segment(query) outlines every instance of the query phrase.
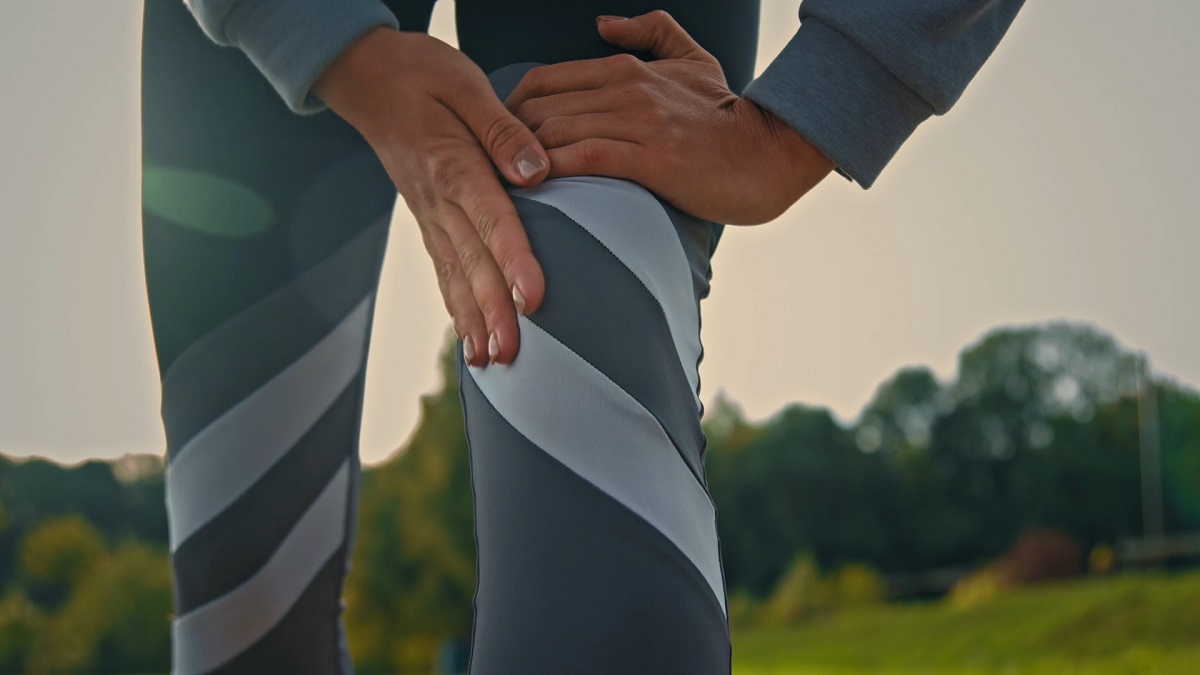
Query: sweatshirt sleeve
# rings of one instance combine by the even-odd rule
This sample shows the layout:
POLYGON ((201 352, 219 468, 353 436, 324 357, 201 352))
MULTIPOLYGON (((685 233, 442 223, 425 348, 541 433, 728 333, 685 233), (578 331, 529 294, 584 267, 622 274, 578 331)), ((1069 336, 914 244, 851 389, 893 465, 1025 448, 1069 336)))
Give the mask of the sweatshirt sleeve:
POLYGON ((216 43, 241 49, 265 76, 291 110, 301 114, 317 113, 327 107, 309 90, 327 65, 356 39, 375 26, 399 27, 396 17, 380 0, 184 0, 206 35, 216 43))
POLYGON ((801 27, 774 61, 742 93, 780 117, 838 165, 839 171, 868 189, 907 138, 929 115, 941 115, 952 107, 1007 30, 1025 0, 804 0, 800 7, 801 27))

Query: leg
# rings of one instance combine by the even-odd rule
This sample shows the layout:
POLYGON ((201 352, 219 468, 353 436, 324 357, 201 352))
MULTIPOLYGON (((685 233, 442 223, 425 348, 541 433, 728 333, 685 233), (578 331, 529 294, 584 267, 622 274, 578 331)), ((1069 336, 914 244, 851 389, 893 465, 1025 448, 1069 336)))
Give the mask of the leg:
POLYGON ((144 250, 148 295, 163 388, 162 413, 168 444, 167 500, 177 616, 173 628, 174 673, 350 673, 350 664, 341 627, 341 592, 354 532, 358 431, 373 300, 396 191, 367 144, 332 112, 304 118, 289 112, 242 54, 209 43, 181 2, 146 2, 143 52, 144 250))
POLYGON ((474 675, 564 673, 728 674, 730 649, 714 510, 705 485, 696 367, 701 356, 698 305, 708 290, 710 225, 676 211, 633 183, 602 178, 558 179, 534 189, 511 192, 546 278, 547 297, 537 312, 521 320, 521 352, 513 365, 479 369, 459 365, 476 503, 478 582, 471 671, 474 675))

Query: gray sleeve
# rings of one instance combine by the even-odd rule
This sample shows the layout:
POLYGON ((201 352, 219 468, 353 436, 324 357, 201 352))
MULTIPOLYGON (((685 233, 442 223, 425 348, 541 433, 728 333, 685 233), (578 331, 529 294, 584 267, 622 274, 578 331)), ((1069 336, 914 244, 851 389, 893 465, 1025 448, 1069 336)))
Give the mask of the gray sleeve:
POLYGON ((743 94, 780 117, 838 165, 840 172, 869 188, 906 139, 929 115, 942 114, 951 108, 1007 30, 1025 0, 804 0, 800 7, 801 28, 761 76, 749 84, 743 94))
POLYGON ((266 77, 290 108, 297 113, 312 114, 327 107, 309 90, 329 63, 356 39, 375 26, 399 27, 396 17, 380 0, 184 0, 205 33, 217 44, 239 47, 266 77))

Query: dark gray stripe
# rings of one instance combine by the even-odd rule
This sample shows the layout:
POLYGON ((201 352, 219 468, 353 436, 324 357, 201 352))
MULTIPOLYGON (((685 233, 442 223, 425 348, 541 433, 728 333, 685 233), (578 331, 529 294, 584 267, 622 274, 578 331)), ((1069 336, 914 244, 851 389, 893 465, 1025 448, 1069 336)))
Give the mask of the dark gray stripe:
POLYGON ((327 561, 341 548, 345 526, 350 465, 348 459, 338 471, 267 562, 255 575, 231 592, 176 619, 173 626, 173 662, 176 675, 204 674, 228 661, 251 646, 269 632, 289 611, 327 561))
POLYGON ((211 331, 188 347, 172 364, 162 380, 162 413, 171 459, 197 433, 307 351, 375 288, 387 233, 387 218, 365 229, 350 242, 292 282, 211 331))
POLYGON ((516 196, 514 203, 545 276, 547 291, 542 305, 529 318, 600 371, 636 399, 657 418, 697 478, 705 482, 701 454, 705 441, 687 380, 679 363, 663 311, 641 282, 601 243, 555 208, 516 196))
POLYGON ((367 342, 367 334, 373 297, 369 295, 330 333, 297 360, 193 437, 170 463, 166 471, 171 546, 172 550, 232 503, 265 474, 316 422, 347 387, 364 365, 367 342))
POLYGON ((704 487, 697 481, 656 419, 639 403, 600 372, 524 316, 519 317, 521 352, 512 365, 493 365, 486 368, 468 368, 468 372, 493 407, 524 437, 647 521, 672 541, 704 576, 714 597, 724 606, 724 587, 717 542, 715 509, 704 487))
POLYGON ((360 419, 364 376, 361 370, 334 404, 285 456, 240 497, 183 543, 172 555, 176 596, 176 613, 184 614, 233 590, 260 569, 343 463, 357 453, 356 437, 360 419))
POLYGON ((289 611, 277 625, 245 651, 212 672, 211 675, 272 675, 276 673, 291 675, 353 675, 354 671, 347 665, 346 654, 339 654, 339 641, 343 632, 339 624, 342 611, 341 597, 344 580, 343 560, 345 551, 340 549, 323 567, 289 611))
POLYGON ((550 180, 535 188, 514 190, 513 195, 528 198, 555 207, 594 236, 643 283, 663 309, 682 368, 689 382, 694 406, 700 410, 698 372, 696 368, 700 355, 697 307, 688 282, 691 278, 688 262, 674 229, 658 200, 647 190, 632 182, 603 177, 585 176, 550 180))
POLYGON ((674 544, 641 518, 586 481, 521 435, 498 414, 467 374, 463 373, 461 392, 470 447, 478 539, 479 569, 471 670, 474 675, 564 673, 579 675, 611 675, 615 673, 653 673, 657 675, 729 675, 730 645, 725 615, 704 578, 674 544))

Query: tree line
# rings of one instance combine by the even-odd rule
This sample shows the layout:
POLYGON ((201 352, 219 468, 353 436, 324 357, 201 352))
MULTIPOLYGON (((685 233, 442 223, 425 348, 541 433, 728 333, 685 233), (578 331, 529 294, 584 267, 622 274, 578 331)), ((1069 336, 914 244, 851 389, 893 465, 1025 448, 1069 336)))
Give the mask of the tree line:
MULTIPOLYGON (((1167 532, 1200 531, 1200 395, 1164 377, 1141 382, 1138 358, 1102 332, 1085 325, 1059 323, 994 330, 962 352, 954 380, 942 383, 927 367, 905 368, 883 383, 854 423, 842 424, 826 409, 792 404, 763 422, 748 421, 728 398, 721 398, 705 413, 706 469, 717 512, 724 568, 732 600, 782 609, 776 595, 826 571, 852 595, 878 587, 873 573, 886 575, 951 565, 979 565, 1000 555, 1030 528, 1053 528, 1072 537, 1084 551, 1142 533, 1139 398, 1150 386, 1156 398, 1164 481, 1164 519, 1167 532)), ((161 462, 152 457, 130 457, 115 463, 91 462, 70 469, 42 460, 0 462, 0 672, 137 672, 168 669, 170 594, 161 462)), ((428 672, 446 644, 469 638, 475 570, 470 475, 451 348, 440 354, 444 386, 421 400, 421 421, 409 442, 389 461, 364 471, 355 554, 347 589, 347 627, 361 673, 428 672)))

